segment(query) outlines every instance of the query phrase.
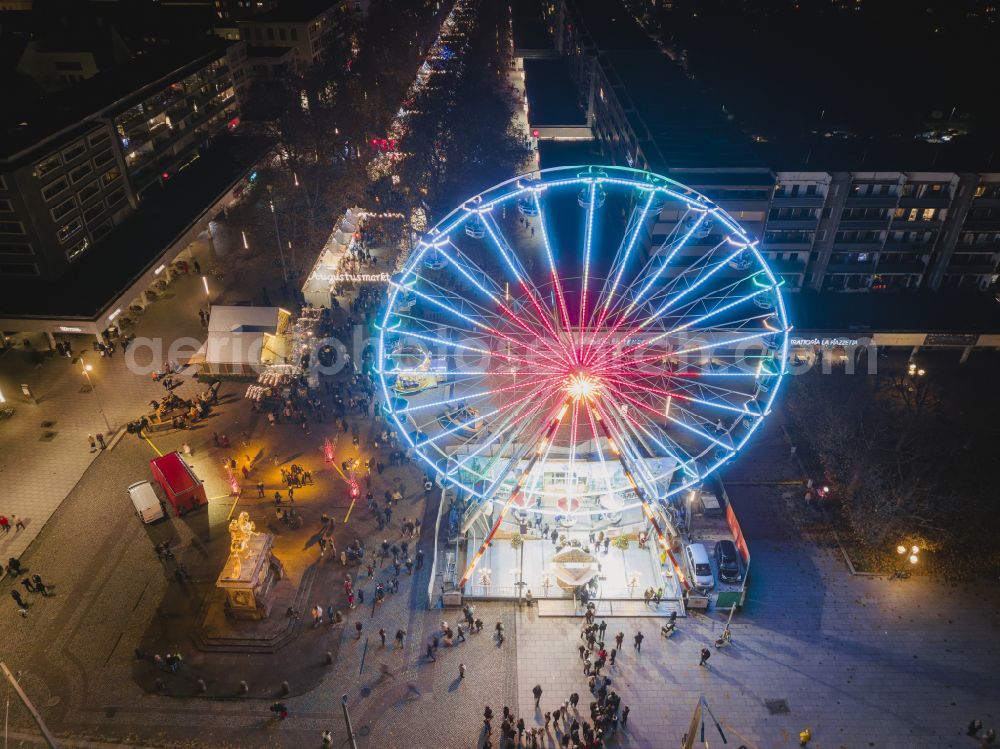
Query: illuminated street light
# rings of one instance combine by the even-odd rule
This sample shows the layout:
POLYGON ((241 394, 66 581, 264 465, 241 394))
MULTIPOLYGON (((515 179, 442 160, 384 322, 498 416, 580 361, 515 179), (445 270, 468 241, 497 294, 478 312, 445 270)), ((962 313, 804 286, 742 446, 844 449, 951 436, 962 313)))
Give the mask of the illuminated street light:
POLYGON ((244 249, 249 249, 248 244, 248 243, 245 231, 241 231, 242 238, 244 249))
POLYGON ((897 553, 901 555, 906 553, 907 549, 907 547, 903 545, 899 545, 898 547, 897 545, 897 553))
POLYGON ((917 563, 919 558, 917 554, 914 554, 910 555, 909 560, 911 564, 915 564, 917 563))
POLYGON ((92 365, 84 363, 82 370, 92 393, 94 394, 97 401, 99 411, 104 421, 109 434, 113 431, 106 415, 104 411, 102 403, 91 378, 90 373, 93 369, 92 365))

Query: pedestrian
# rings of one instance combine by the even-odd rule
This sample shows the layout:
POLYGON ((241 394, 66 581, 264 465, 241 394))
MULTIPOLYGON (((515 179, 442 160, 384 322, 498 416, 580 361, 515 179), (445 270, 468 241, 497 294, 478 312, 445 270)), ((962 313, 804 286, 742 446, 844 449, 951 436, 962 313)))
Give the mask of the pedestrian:
POLYGON ((426 658, 429 660, 436 661, 436 657, 434 653, 434 648, 432 643, 428 643, 426 650, 426 658))
POLYGON ((424 553, 422 549, 418 549, 416 553, 416 557, 415 564, 417 570, 420 570, 422 568, 424 560, 424 553))
POLYGON ((278 720, 284 720, 288 715, 288 710, 284 703, 276 702, 271 705, 270 710, 275 715, 278 720))
POLYGON ((552 717, 552 712, 545 712, 544 717, 545 726, 545 730, 547 733, 552 717))
POLYGON ((624 637, 625 636, 623 632, 619 632, 615 637, 616 645, 619 650, 622 648, 624 637))
POLYGON ((395 638, 398 648, 402 648, 404 639, 406 634, 404 630, 398 629, 395 635, 395 638))
POLYGON ((333 736, 330 730, 326 730, 321 734, 322 745, 325 749, 333 746, 333 736))
POLYGON ((535 698, 535 706, 537 710, 539 708, 539 704, 543 691, 540 684, 536 684, 533 688, 532 692, 535 698))
POLYGON ((323 609, 318 603, 312 610, 312 614, 314 622, 313 625, 314 629, 322 623, 323 609))
POLYGON ((41 593, 44 597, 50 595, 49 591, 39 575, 37 574, 32 576, 32 581, 37 591, 41 593))
POLYGON ((621 712, 621 725, 623 730, 626 728, 630 709, 627 705, 622 707, 621 712))
POLYGON ((91 453, 95 452, 97 448, 95 439, 93 435, 89 434, 87 437, 90 448, 91 453))
POLYGON ((459 666, 459 677, 460 679, 464 679, 466 674, 466 667, 464 663, 460 663, 459 666))
POLYGON ((598 628, 599 632, 599 636, 601 640, 603 640, 607 626, 606 620, 602 620, 598 628))
POLYGON ((967 730, 967 735, 972 737, 976 737, 979 731, 982 729, 983 725, 981 720, 974 720, 969 723, 967 730))
POLYGON ((107 447, 103 433, 98 433, 96 436, 97 441, 101 450, 103 450, 107 447))
POLYGON ((641 652, 641 645, 644 637, 641 631, 636 633, 634 637, 634 647, 637 652, 641 652))
POLYGON ((378 632, 380 639, 381 647, 385 647, 386 643, 386 633, 384 628, 380 628, 378 632))
POLYGON ((12 589, 10 592, 11 597, 22 611, 26 610, 28 606, 22 598, 20 594, 16 589, 12 589))
POLYGON ((709 649, 703 647, 700 652, 700 657, 699 666, 703 666, 707 667, 707 663, 710 657, 711 657, 711 653, 709 649))
POLYGON ((258 498, 265 498, 265 489, 263 480, 258 480, 256 486, 258 494, 258 498))
POLYGON ((0 515, 0 527, 5 533, 9 533, 10 527, 10 522, 8 518, 4 515, 0 515))
POLYGON ((15 533, 25 529, 25 526, 22 520, 15 515, 13 513, 10 518, 11 521, 14 521, 15 533))
POLYGON ((21 583, 27 591, 32 593, 37 592, 35 587, 32 582, 27 576, 21 582, 21 583))
POLYGON ((612 648, 609 655, 610 665, 614 665, 615 664, 615 660, 618 652, 616 648, 612 648))

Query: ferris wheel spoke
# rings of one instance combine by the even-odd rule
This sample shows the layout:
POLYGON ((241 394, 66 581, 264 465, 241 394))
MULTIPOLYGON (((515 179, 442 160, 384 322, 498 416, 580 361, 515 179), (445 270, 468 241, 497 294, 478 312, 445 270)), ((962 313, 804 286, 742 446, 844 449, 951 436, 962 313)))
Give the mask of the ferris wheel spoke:
MULTIPOLYGON (((558 298, 558 306, 561 311, 565 333, 571 350, 576 349, 573 341, 572 330, 560 277, 557 270, 549 238, 543 210, 537 191, 533 191, 533 198, 539 222, 539 227, 551 273, 551 279, 558 298)), ((572 359, 579 359, 573 355, 572 359)))
POLYGON ((633 210, 633 214, 623 236, 611 266, 618 269, 609 290, 607 278, 602 286, 601 292, 594 309, 599 311, 587 349, 584 353, 583 358, 589 365, 592 350, 599 331, 602 327, 607 317, 609 308, 615 299, 616 291, 630 259, 633 250, 642 231, 645 219, 656 196, 656 190, 651 190, 645 203, 641 209, 637 205, 633 210))
POLYGON ((459 470, 469 470, 467 464, 499 441, 502 436, 509 435, 511 439, 505 444, 509 446, 521 433, 521 431, 514 431, 526 420, 536 415, 546 404, 550 402, 553 395, 558 392, 555 388, 549 388, 535 401, 527 401, 517 409, 513 410, 504 416, 504 420, 493 431, 489 438, 481 443, 475 450, 457 462, 453 469, 448 470, 449 477, 459 470))
MULTIPOLYGON (((489 298, 491 302, 505 314, 509 320, 547 345, 554 354, 559 354, 555 347, 550 344, 544 336, 539 336, 539 331, 530 327, 525 321, 509 307, 509 292, 504 292, 508 299, 506 304, 481 284, 477 282, 471 274, 462 268, 455 258, 441 248, 438 249, 453 263, 455 268, 468 280, 485 295, 489 298)), ((449 240, 449 244, 453 247, 456 246, 449 240)), ((479 273, 484 273, 476 266, 479 273)), ((497 282, 493 281, 493 285, 497 286, 497 282)), ((461 254, 455 247, 456 253, 461 254)), ((550 357, 546 357, 553 361, 550 357)))
MULTIPOLYGON (((658 319, 688 294, 698 288, 726 266, 731 258, 727 258, 714 266, 711 270, 703 275, 690 286, 669 298, 654 312, 637 325, 633 326, 626 335, 626 338, 636 335, 658 319)), ((701 319, 702 322, 717 313, 757 296, 758 292, 739 298, 733 303, 701 319)), ((639 346, 633 346, 630 350, 634 350, 639 346)), ((767 289, 763 289, 758 293, 763 293, 767 289)), ((687 327, 698 323, 690 323, 687 327)))
POLYGON ((720 410, 745 415, 750 413, 744 408, 737 407, 730 404, 707 400, 685 393, 670 391, 649 387, 625 380, 609 377, 609 380, 625 387, 631 387, 650 394, 663 396, 665 403, 663 410, 664 414, 670 411, 666 403, 667 398, 674 399, 678 401, 693 403, 720 410))
POLYGON ((601 473, 604 478, 609 501, 613 498, 615 493, 612 484, 611 477, 607 463, 604 456, 604 452, 601 443, 602 436, 598 431, 594 418, 593 411, 589 399, 585 399, 585 402, 589 424, 601 468, 601 473))
MULTIPOLYGON (((482 321, 460 311, 443 301, 411 287, 410 291, 419 297, 458 317, 474 327, 515 345, 520 345, 528 351, 541 359, 548 359, 552 361, 551 357, 547 357, 536 349, 524 342, 514 339, 482 321)), ((492 312, 477 306, 481 312, 489 312, 492 320, 492 312)))
MULTIPOLYGON (((729 310, 754 299, 762 294, 772 291, 774 287, 766 287, 743 296, 717 307, 710 312, 685 323, 679 324, 640 343, 628 347, 606 359, 600 367, 604 368, 645 346, 651 346, 671 335, 675 335, 700 325, 729 310)), ((771 313, 754 316, 744 319, 745 321, 758 320, 769 317, 771 313)))
POLYGON ((576 352, 578 363, 583 357, 583 337, 588 318, 587 313, 588 290, 590 273, 590 259, 592 243, 594 218, 596 206, 598 184, 596 180, 590 180, 588 191, 589 196, 584 231, 583 262, 583 273, 578 324, 580 331, 580 345, 576 352))
POLYGON ((560 335, 556 332, 551 319, 551 313, 546 313, 539 300, 540 295, 539 291, 534 285, 529 276, 519 274, 509 256, 513 253, 492 216, 483 214, 483 223, 485 228, 501 255, 507 262, 509 267, 523 291, 537 312, 540 320, 553 340, 547 344, 551 347, 553 342, 558 346, 564 356, 569 357, 569 352, 560 335))
POLYGON ((660 264, 655 273, 643 282, 641 275, 634 280, 619 297, 620 301, 629 297, 629 301, 623 312, 617 313, 616 322, 605 335, 597 349, 602 348, 608 341, 612 339, 617 331, 628 322, 633 311, 639 306, 649 290, 657 281, 662 273, 670 264, 674 257, 684 246, 705 219, 705 214, 700 214, 692 226, 674 245, 670 251, 660 264), (631 297, 631 286, 642 282, 642 287, 636 296, 631 297))

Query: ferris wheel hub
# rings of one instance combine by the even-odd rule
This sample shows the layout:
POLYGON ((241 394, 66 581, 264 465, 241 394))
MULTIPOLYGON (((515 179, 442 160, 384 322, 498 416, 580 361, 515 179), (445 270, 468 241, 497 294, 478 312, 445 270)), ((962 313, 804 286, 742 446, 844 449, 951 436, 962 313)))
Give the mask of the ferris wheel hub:
POLYGON ((567 379, 565 385, 565 389, 568 395, 575 401, 582 400, 590 401, 598 395, 603 387, 603 383, 601 379, 586 370, 579 370, 570 375, 567 379))

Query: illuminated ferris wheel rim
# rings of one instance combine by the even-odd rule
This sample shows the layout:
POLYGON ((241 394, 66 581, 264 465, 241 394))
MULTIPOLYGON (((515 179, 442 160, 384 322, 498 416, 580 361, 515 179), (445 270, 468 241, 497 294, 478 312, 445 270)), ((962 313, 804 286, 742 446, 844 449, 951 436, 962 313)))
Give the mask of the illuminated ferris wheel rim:
MULTIPOLYGON (((759 339, 765 336, 780 342, 772 348, 773 370, 765 375, 774 381, 765 389, 766 396, 757 413, 745 412, 745 432, 725 445, 708 434, 703 435, 720 446, 714 459, 702 460, 707 451, 686 460, 677 459, 669 474, 679 473, 683 477, 679 482, 675 479, 662 491, 656 488, 656 476, 638 476, 648 492, 652 486, 657 497, 664 498, 698 485, 709 475, 734 456, 746 443, 763 421, 763 417, 769 412, 779 389, 786 367, 789 325, 779 282, 754 242, 732 217, 703 195, 671 179, 639 170, 617 167, 575 166, 536 171, 510 179, 475 196, 454 209, 429 230, 407 262, 402 272, 394 278, 379 334, 378 367, 388 413, 413 450, 447 481, 458 486, 473 496, 483 499, 494 499, 501 480, 490 482, 489 477, 480 473, 478 481, 462 481, 461 471, 475 473, 473 460, 481 451, 465 452, 455 451, 458 466, 447 466, 449 455, 439 444, 434 444, 442 435, 428 436, 419 428, 410 411, 464 400, 462 397, 441 400, 428 405, 397 407, 398 392, 390 392, 387 377, 393 375, 392 369, 386 367, 386 359, 392 360, 391 352, 386 351, 387 329, 389 335, 395 336, 393 317, 402 318, 396 311, 401 298, 413 295, 412 287, 424 278, 419 271, 424 267, 440 270, 450 263, 487 296, 491 293, 461 268, 464 263, 467 270, 476 264, 454 244, 456 230, 466 227, 465 233, 471 237, 470 226, 479 226, 477 239, 482 238, 484 229, 493 241, 500 256, 517 278, 517 270, 511 259, 518 260, 516 244, 502 244, 495 234, 499 234, 506 241, 494 216, 494 209, 502 208, 506 219, 506 207, 512 204, 520 210, 526 204, 533 213, 525 215, 539 223, 549 261, 552 265, 552 286, 558 289, 560 281, 549 245, 549 238, 546 231, 542 201, 560 189, 581 186, 579 203, 586 213, 586 248, 584 252, 583 273, 574 278, 583 278, 583 306, 580 319, 584 324, 578 327, 590 330, 584 311, 589 290, 587 285, 590 260, 592 230, 596 211, 603 206, 607 190, 622 189, 634 191, 637 198, 646 200, 635 231, 637 237, 645 219, 652 216, 654 223, 667 201, 675 201, 689 213, 699 217, 698 224, 706 217, 728 231, 724 239, 728 244, 728 258, 750 253, 757 272, 751 276, 761 289, 727 304, 727 308, 765 292, 773 296, 775 310, 773 315, 778 323, 764 332, 747 336, 743 339, 759 339), (755 277, 760 275, 766 280, 762 283, 755 277), (438 451, 436 457, 429 447, 438 451), (447 464, 443 467, 439 464, 442 460, 447 464)), ((523 509, 558 515, 559 509, 536 509, 531 506, 536 498, 561 497, 584 499, 629 491, 629 487, 621 485, 612 488, 609 483, 606 489, 599 487, 591 491, 561 490, 552 491, 536 485, 526 491, 523 509)), ((564 375, 568 378, 580 378, 583 361, 581 356, 577 361, 570 363, 564 375)), ((610 276, 617 274, 612 291, 613 297, 629 257, 627 251, 620 269, 612 267, 610 276)), ((638 468, 631 473, 642 473, 643 463, 642 451, 633 449, 629 457, 638 468)), ((500 413, 502 407, 484 415, 477 412, 476 423, 481 424, 500 413)), ((414 330, 398 331, 399 336, 419 339, 427 337, 414 330)), ((568 334, 571 342, 573 337, 570 319, 565 317, 566 327, 559 330, 568 334)), ((539 288, 529 276, 530 288, 525 287, 525 295, 530 298, 531 291, 539 288)), ((671 259, 690 237, 693 229, 670 254, 671 259)), ((560 312, 553 297, 551 313, 557 319, 560 312)), ((418 291, 422 301, 436 302, 432 297, 418 291)), ((612 279, 595 276, 589 280, 607 283, 612 279)), ((461 430, 445 427, 444 437, 461 430)), ((625 235, 615 257, 616 264, 625 242, 625 235)), ((574 425, 572 448, 576 449, 576 429, 574 425)), ((605 419, 618 418, 610 411, 606 411, 605 419)), ((510 343, 515 339, 494 330, 510 343)), ((593 437, 596 442, 601 442, 601 437, 594 430, 593 437)), ((625 509, 639 503, 637 501, 616 509, 625 509)), ((657 273, 657 278, 669 261, 669 257, 657 273)), ((560 292, 560 303, 565 313, 565 304, 560 292)), ((600 307, 602 303, 597 299, 593 309, 600 307)), ((562 283, 575 277, 561 277, 562 283)), ((611 445, 615 442, 609 434, 607 440, 611 445)), ((759 366, 755 379, 761 379, 759 366)), ((633 482, 626 465, 626 476, 633 482)), ((702 401, 707 404, 718 406, 722 404, 702 401)), ((625 410, 634 407, 623 403, 625 410)), ((614 380, 620 387, 625 385, 618 380, 614 380)), ((641 440, 643 435, 632 429, 641 440)), ((629 253, 636 240, 632 238, 629 253)), ((602 326, 599 321, 594 334, 602 326)), ((600 460, 605 464, 605 457, 602 453, 600 460)), ((499 375, 499 369, 489 374, 499 375)), ((524 455, 517 462, 524 463, 524 455)), ((593 416, 589 426, 594 427, 593 416)), ((581 341, 587 334, 581 333, 581 341)), ((466 399, 470 401, 479 394, 466 399)), ((641 201, 636 200, 636 209, 641 201)), ((556 460, 567 461, 557 456, 556 460)), ((569 392, 568 385, 563 391, 569 392)), ((603 421, 598 414, 598 422, 603 421)), ((439 345, 446 342, 438 340, 439 345)))

